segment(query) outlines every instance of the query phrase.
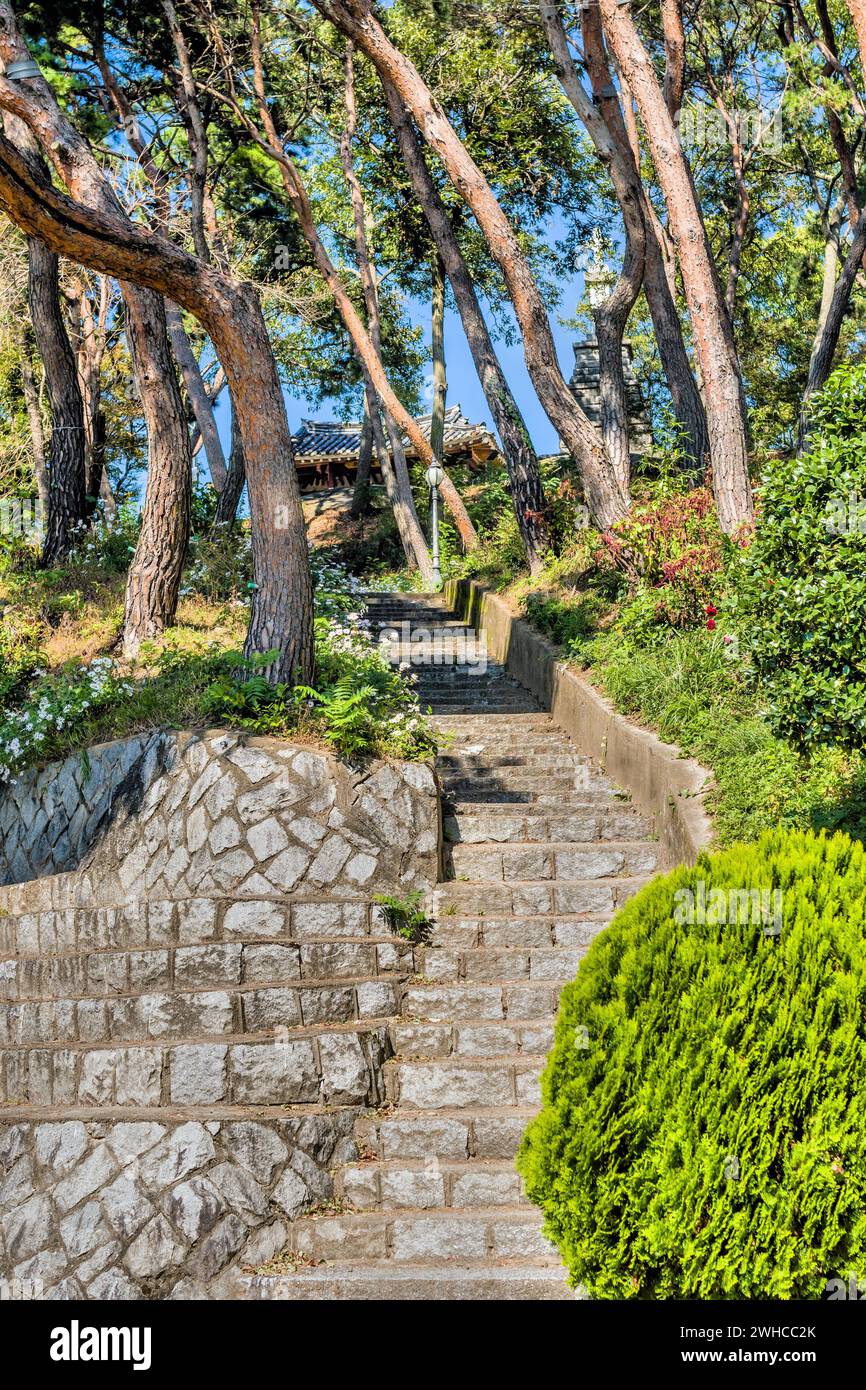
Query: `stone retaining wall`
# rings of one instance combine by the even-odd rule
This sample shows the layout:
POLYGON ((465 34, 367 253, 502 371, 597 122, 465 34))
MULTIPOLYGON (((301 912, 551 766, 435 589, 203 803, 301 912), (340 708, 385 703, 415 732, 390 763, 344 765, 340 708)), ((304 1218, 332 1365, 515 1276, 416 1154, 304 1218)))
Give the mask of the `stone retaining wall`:
POLYGON ((16 884, 81 869, 66 891, 78 906, 119 905, 146 895, 150 899, 183 899, 201 894, 312 897, 330 893, 346 898, 424 887, 438 877, 439 807, 435 778, 430 765, 379 761, 358 770, 310 748, 220 731, 181 733, 158 731, 109 743, 16 778, 0 797, 0 883, 16 884))
POLYGON ((547 708, 584 753, 596 760, 613 782, 629 792, 636 807, 652 818, 662 852, 662 868, 691 862, 712 842, 713 828, 705 807, 705 792, 712 775, 695 760, 684 758, 677 746, 663 743, 655 734, 624 717, 587 680, 561 660, 558 649, 524 621, 514 616, 504 601, 473 580, 449 581, 445 589, 445 602, 467 622, 484 632, 489 660, 500 663, 547 708))
POLYGON ((390 1050, 386 1020, 398 1012, 403 982, 414 970, 411 945, 392 936, 372 901, 377 894, 429 890, 439 877, 441 828, 438 789, 432 765, 376 761, 355 769, 313 748, 216 730, 196 733, 153 732, 108 744, 19 777, 0 794, 0 1296, 115 1299, 221 1297, 231 1269, 263 1263, 285 1245, 288 1223, 310 1207, 333 1199, 332 1167, 357 1155, 352 1128, 357 1116, 385 1099, 384 1064, 390 1050))
POLYGON ((352 1111, 202 1123, 174 1118, 108 1123, 81 1119, 0 1124, 0 1269, 10 1297, 65 1299, 207 1298, 224 1296, 230 1269, 266 1262, 285 1245, 288 1223, 313 1204, 329 1201, 333 1190, 329 1168, 356 1151, 351 1135, 352 1111))

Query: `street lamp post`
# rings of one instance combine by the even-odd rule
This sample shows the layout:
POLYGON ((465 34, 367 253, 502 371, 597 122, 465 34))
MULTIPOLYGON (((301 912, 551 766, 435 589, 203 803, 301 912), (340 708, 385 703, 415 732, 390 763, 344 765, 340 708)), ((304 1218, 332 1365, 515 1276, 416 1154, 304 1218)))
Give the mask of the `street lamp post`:
POLYGON ((442 584, 440 561, 438 504, 439 500, 439 488, 445 477, 444 469, 439 464, 433 464, 425 471, 425 478, 430 490, 430 508, 432 577, 434 590, 438 592, 442 584))

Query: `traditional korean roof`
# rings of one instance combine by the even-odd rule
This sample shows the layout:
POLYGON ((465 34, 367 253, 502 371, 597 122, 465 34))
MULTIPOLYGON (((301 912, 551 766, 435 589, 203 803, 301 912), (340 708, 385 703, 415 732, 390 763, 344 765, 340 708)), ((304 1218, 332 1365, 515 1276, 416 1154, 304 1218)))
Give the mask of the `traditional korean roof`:
MULTIPOLYGON (((303 420, 300 429, 292 436, 293 449, 298 462, 357 457, 360 445, 361 422, 324 422, 303 420)), ((446 410, 444 421, 445 426, 444 445, 446 454, 478 444, 497 450, 495 438, 486 426, 470 424, 458 404, 446 410)), ((429 439, 432 415, 417 416, 417 423, 422 433, 429 439)), ((411 455, 413 451, 404 435, 407 452, 411 455)))

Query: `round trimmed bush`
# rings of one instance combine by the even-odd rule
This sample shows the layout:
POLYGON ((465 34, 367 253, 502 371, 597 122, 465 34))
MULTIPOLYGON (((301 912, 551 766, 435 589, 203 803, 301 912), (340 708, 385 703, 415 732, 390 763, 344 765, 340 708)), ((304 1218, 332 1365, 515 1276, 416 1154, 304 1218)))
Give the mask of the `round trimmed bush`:
POLYGON ((829 1279, 866 1275, 866 852, 846 836, 774 831, 757 842, 710 855, 654 881, 628 902, 594 944, 561 999, 554 1045, 543 1079, 543 1108, 525 1134, 518 1161, 529 1195, 541 1208, 574 1282, 598 1298, 819 1299, 829 1279))

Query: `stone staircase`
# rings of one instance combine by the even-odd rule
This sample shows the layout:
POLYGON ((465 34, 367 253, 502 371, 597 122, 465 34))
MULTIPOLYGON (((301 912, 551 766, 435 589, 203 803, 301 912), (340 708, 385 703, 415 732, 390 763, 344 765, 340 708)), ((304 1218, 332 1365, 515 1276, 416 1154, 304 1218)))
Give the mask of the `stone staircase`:
POLYGON ((369 599, 368 617, 389 643, 392 661, 415 670, 421 706, 429 706, 443 739, 437 764, 443 795, 445 850, 442 879, 433 895, 431 940, 415 949, 415 975, 405 986, 399 1015, 387 1028, 393 1055, 384 1063, 384 1103, 354 1123, 359 1158, 337 1166, 332 1206, 292 1222, 287 1250, 275 1264, 241 1281, 240 1296, 282 1299, 573 1299, 557 1256, 541 1235, 539 1212, 522 1197, 514 1162, 521 1135, 539 1103, 538 1081, 551 1041, 559 991, 573 976, 592 939, 656 869, 656 850, 648 825, 502 667, 486 664, 483 641, 431 596, 385 595, 369 599))

